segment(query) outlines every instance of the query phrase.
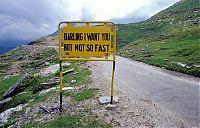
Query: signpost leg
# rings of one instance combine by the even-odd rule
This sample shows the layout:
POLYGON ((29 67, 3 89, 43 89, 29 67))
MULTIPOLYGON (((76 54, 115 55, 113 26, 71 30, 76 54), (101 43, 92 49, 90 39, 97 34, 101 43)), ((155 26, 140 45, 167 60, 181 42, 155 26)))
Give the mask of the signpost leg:
POLYGON ((62 61, 60 61, 60 111, 62 111, 62 61))
POLYGON ((111 100, 110 104, 113 104, 113 100, 114 92, 114 79, 115 65, 115 61, 113 61, 113 68, 112 75, 111 88, 111 100))

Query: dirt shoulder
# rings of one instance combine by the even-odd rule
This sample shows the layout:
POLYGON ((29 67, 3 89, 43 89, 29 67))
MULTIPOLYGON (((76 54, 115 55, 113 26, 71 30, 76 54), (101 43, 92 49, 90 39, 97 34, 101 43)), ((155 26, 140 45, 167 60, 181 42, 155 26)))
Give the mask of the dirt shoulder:
MULTIPOLYGON (((106 110, 105 107, 100 107, 99 109, 95 109, 94 112, 95 113, 103 118, 104 118, 114 126, 112 127, 159 127, 172 128, 170 127, 182 128, 189 127, 184 121, 168 111, 161 107, 156 103, 152 101, 144 99, 141 99, 140 96, 133 92, 133 90, 128 90, 124 88, 119 88, 118 83, 115 82, 115 96, 119 96, 119 103, 117 103, 117 108, 113 110, 106 110)), ((110 85, 111 79, 107 77, 106 72, 103 72, 101 65, 97 62, 87 62, 86 64, 92 71, 93 84, 90 85, 94 88, 97 88, 99 97, 101 96, 110 95, 110 85)))

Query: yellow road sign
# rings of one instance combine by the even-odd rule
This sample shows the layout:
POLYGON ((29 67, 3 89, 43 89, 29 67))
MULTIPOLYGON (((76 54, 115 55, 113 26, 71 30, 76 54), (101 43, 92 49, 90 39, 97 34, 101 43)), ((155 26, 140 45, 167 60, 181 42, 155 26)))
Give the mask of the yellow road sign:
MULTIPOLYGON (((84 60, 82 59, 90 60, 89 57, 103 57, 107 58, 104 60, 108 60, 108 57, 112 54, 115 54, 116 41, 116 37, 115 28, 114 24, 110 22, 61 22, 61 24, 65 24, 67 25, 61 28, 60 29, 60 24, 58 29, 59 39, 59 56, 60 60, 70 60, 68 59, 75 60, 84 60), (74 23, 79 24, 84 24, 81 26, 71 26, 69 25, 74 23), (98 25, 93 25, 91 24, 96 24, 99 23, 98 25)), ((114 61, 115 55, 113 55, 113 59, 114 61)))
POLYGON ((63 47, 61 48, 61 52, 65 54, 63 55, 66 56, 71 57, 69 56, 77 57, 81 57, 79 56, 86 57, 96 56, 100 57, 105 56, 110 56, 111 54, 111 42, 113 34, 111 31, 111 27, 107 26, 93 26, 77 27, 67 26, 63 28, 63 32, 59 33, 61 34, 61 39, 63 43, 63 47))
POLYGON ((58 27, 58 34, 59 50, 60 72, 60 110, 62 110, 62 61, 72 60, 77 61, 81 60, 86 61, 109 61, 113 62, 112 80, 111 83, 111 104, 113 103, 114 89, 114 77, 115 67, 116 45, 116 28, 113 22, 70 22, 66 21, 68 22, 61 22, 58 27), (60 26, 65 25, 64 28, 60 26), (106 57, 104 58, 101 57, 106 57))

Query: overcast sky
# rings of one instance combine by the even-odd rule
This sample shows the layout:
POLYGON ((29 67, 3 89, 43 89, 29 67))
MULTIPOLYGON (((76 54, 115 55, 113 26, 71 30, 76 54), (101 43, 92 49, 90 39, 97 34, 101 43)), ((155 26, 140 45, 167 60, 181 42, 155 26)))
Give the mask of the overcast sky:
POLYGON ((0 40, 30 40, 35 39, 42 36, 45 36, 52 33, 57 30, 57 26, 59 22, 69 20, 80 20, 87 21, 85 20, 109 21, 113 21, 117 23, 125 23, 136 22, 144 20, 150 17, 160 11, 172 5, 179 0, 0 0, 0 40))

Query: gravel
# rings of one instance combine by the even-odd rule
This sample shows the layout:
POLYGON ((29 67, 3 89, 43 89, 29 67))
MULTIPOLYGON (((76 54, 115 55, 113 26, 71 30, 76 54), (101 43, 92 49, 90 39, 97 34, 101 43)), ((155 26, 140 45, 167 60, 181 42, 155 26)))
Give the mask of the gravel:
MULTIPOLYGON (((111 123, 114 127, 118 128, 119 127, 146 127, 150 128, 148 127, 162 128, 160 127, 169 128, 175 127, 178 128, 188 128, 189 126, 184 121, 174 114, 161 107, 160 105, 152 101, 143 99, 136 93, 133 92, 133 90, 129 90, 124 88, 119 88, 118 83, 115 82, 115 91, 114 96, 118 96, 120 101, 121 102, 117 103, 117 108, 114 109, 110 111, 110 110, 107 111, 104 106, 94 110, 92 111, 101 117, 106 119, 106 121, 111 123)), ((91 84, 92 87, 97 88, 99 89, 98 94, 99 97, 106 95, 110 95, 110 90, 111 78, 107 78, 105 72, 102 71, 102 69, 101 65, 97 62, 87 62, 87 65, 92 71, 93 84, 91 84)))

